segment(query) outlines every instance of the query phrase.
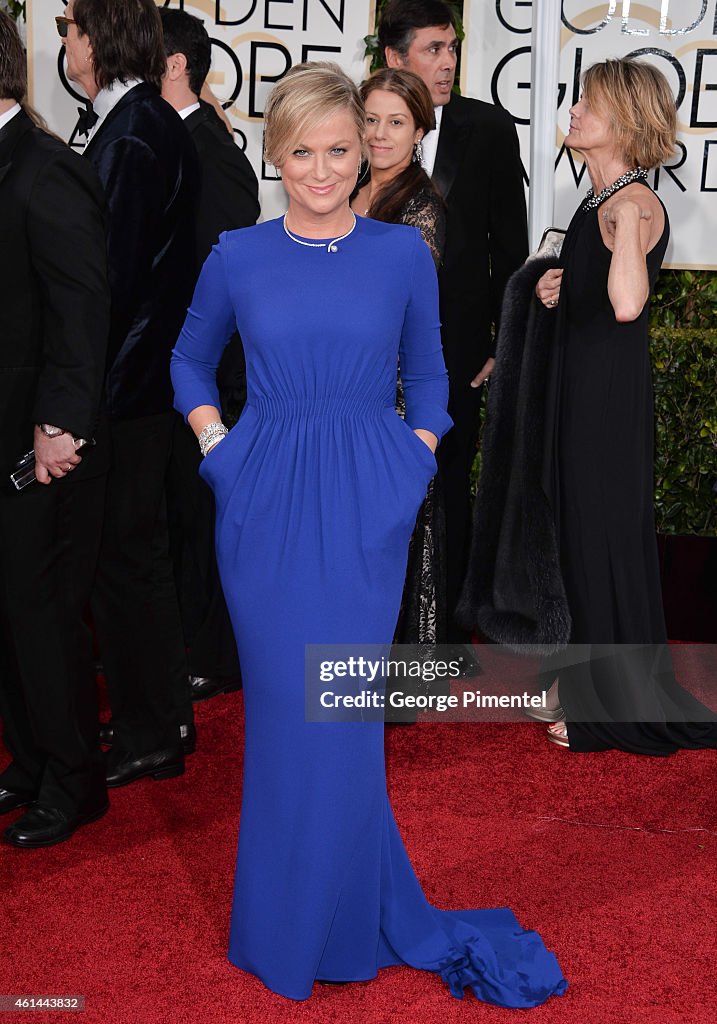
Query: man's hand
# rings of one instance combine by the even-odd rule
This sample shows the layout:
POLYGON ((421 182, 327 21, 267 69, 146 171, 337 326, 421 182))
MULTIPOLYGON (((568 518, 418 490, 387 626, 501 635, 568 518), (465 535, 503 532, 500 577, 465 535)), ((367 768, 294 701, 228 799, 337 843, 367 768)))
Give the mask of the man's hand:
POLYGON ((71 433, 66 433, 56 437, 49 437, 44 434, 39 426, 35 426, 33 447, 35 452, 35 475, 38 482, 42 484, 49 484, 53 477, 60 479, 68 474, 77 465, 81 462, 81 457, 75 449, 74 440, 71 433))
POLYGON ((471 382, 470 385, 473 388, 478 388, 489 378, 493 370, 495 363, 495 359, 491 356, 486 362, 481 370, 471 382))

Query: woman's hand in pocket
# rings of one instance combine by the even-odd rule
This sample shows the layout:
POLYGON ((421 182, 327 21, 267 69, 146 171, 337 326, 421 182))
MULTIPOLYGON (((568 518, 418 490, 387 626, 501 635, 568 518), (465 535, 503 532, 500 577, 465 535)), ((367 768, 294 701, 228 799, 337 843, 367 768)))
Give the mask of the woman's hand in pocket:
POLYGON ((418 428, 413 431, 419 439, 427 446, 434 455, 438 445, 438 439, 436 435, 425 429, 418 428))

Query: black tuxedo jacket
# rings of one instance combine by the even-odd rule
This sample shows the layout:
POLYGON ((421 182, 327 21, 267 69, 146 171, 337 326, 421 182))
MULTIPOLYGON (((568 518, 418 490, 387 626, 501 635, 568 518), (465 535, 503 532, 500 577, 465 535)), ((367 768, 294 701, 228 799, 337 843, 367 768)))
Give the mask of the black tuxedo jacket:
MULTIPOLYGON (((89 439, 95 435, 102 392, 109 321, 109 292, 107 283, 104 205, 101 185, 92 167, 61 142, 39 129, 22 110, 0 130, 0 487, 11 486, 8 477, 18 459, 32 448, 34 423, 47 422, 89 439)), ((83 450, 83 461, 69 479, 79 479, 106 466, 105 453, 99 445, 97 450, 83 450)))
POLYGON ((201 183, 196 219, 196 240, 197 272, 200 270, 212 247, 217 242, 221 232, 254 225, 260 213, 257 178, 246 156, 233 141, 212 107, 200 100, 200 109, 193 112, 185 119, 184 123, 195 145, 199 160, 201 183))
POLYGON ((454 94, 444 108, 432 180, 447 203, 446 249, 439 276, 443 346, 450 381, 467 384, 495 351, 491 336, 491 323, 498 323, 503 292, 509 277, 528 255, 527 221, 518 138, 512 119, 505 111, 493 105, 454 94))
MULTIPOLYGON (((196 222, 196 269, 198 274, 212 247, 222 232, 254 225, 260 213, 257 178, 246 156, 232 140, 213 108, 200 100, 200 109, 189 115, 184 122, 196 147, 200 165, 201 183, 196 222)), ((221 394, 232 392, 241 395, 245 392, 245 364, 243 348, 238 334, 234 334, 224 351, 216 374, 221 394)))
POLYGON ((168 412, 172 409, 172 392, 169 375, 169 355, 183 324, 195 280, 194 215, 199 185, 196 151, 178 114, 148 84, 139 84, 126 93, 102 122, 83 153, 102 180, 109 209, 108 260, 112 305, 106 392, 107 411, 111 419, 128 419, 168 412))

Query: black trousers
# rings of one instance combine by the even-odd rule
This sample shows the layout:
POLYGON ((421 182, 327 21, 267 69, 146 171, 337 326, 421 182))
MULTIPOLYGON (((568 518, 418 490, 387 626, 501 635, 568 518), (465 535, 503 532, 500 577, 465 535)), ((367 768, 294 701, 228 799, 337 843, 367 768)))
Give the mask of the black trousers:
POLYGON ((185 644, 188 650, 189 670, 192 675, 224 678, 239 676, 239 664, 235 640, 217 569, 214 538, 215 506, 211 490, 198 474, 201 456, 195 434, 178 414, 175 419, 168 491, 169 527, 171 548, 185 644))
POLYGON ((448 616, 447 641, 453 643, 465 643, 470 641, 470 634, 454 623, 453 614, 459 599, 467 568, 471 537, 472 523, 470 484, 470 473, 475 458, 480 426, 480 410, 483 388, 472 389, 462 379, 460 385, 451 378, 448 412, 455 424, 439 445, 437 456, 439 475, 445 506, 446 540, 446 585, 448 616))
POLYGON ((78 481, 69 476, 44 485, 34 483, 20 493, 4 489, 0 495, 0 701, 6 745, 14 761, 0 776, 1 787, 37 798, 41 805, 59 808, 70 815, 97 807, 106 797, 105 772, 98 744, 97 725, 98 712, 90 631, 83 617, 90 594, 100 541, 105 482, 103 476, 78 481))
POLYGON ((168 539, 166 483, 171 454, 174 413, 111 422, 112 465, 107 482, 106 507, 100 554, 91 604, 112 710, 114 749, 135 756, 179 745, 179 725, 192 723, 193 715, 186 660, 168 539))

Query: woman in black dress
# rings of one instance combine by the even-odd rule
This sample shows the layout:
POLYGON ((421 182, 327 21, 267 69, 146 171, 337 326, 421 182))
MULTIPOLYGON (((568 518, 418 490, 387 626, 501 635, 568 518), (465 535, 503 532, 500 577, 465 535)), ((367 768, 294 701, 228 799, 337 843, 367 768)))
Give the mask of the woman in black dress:
POLYGON ((659 579, 653 505, 653 401, 648 345, 648 306, 669 238, 669 225, 665 208, 647 184, 647 171, 673 155, 677 116, 672 93, 663 75, 651 66, 629 59, 609 60, 591 67, 584 76, 582 98, 572 109, 566 145, 582 153, 593 186, 571 222, 561 253, 562 269, 547 271, 537 284, 536 295, 557 317, 549 398, 549 483, 559 540, 561 565, 572 621, 572 644, 585 645, 583 659, 561 672, 557 683, 555 723, 548 728, 550 740, 577 752, 616 748, 641 754, 666 755, 681 747, 717 746, 716 717, 675 682, 667 647, 659 579))
MULTIPOLYGON (((436 126, 430 91, 419 77, 411 72, 385 69, 371 76, 360 88, 366 108, 367 139, 370 161, 370 180, 359 189, 352 200, 352 208, 358 215, 393 223, 404 223, 418 228, 430 249, 437 269, 441 263, 445 241, 445 212, 443 202, 421 164, 421 139, 436 126)), ((430 484, 410 542, 406 580, 395 636, 396 643, 429 645, 444 642, 447 618, 445 580, 445 522, 438 481, 435 477, 430 484)), ((397 407, 402 416, 405 409, 399 375, 397 394, 397 407)))

